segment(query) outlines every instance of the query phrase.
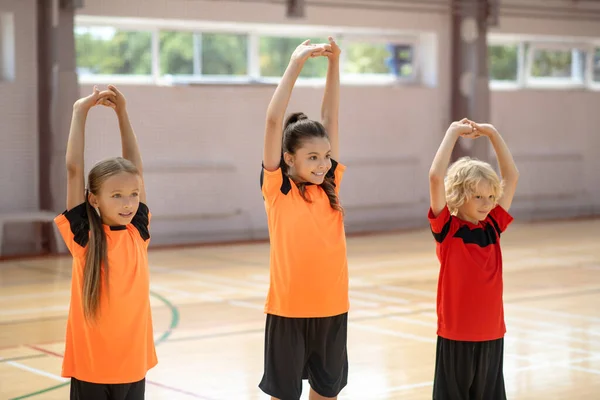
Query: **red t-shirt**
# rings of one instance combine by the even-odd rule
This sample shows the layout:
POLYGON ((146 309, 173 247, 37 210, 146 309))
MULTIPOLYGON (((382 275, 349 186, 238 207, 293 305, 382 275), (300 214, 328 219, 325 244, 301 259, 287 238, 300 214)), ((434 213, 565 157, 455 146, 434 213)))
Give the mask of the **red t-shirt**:
POLYGON ((488 215, 485 220, 476 225, 451 215, 446 206, 436 218, 430 208, 428 216, 432 232, 436 242, 436 252, 441 265, 439 276, 437 296, 438 336, 451 340, 464 341, 486 341, 502 338, 506 331, 504 319, 503 297, 502 258, 500 243, 500 235, 514 219, 510 214, 498 205, 488 215))

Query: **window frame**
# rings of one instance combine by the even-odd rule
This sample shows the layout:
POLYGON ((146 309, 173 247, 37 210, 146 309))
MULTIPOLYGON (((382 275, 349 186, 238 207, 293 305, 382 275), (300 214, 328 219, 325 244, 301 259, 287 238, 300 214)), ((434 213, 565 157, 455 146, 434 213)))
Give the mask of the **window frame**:
MULTIPOLYGON (((79 76, 79 84, 101 84, 111 82, 122 84, 143 84, 167 86, 176 85, 211 84, 277 84, 281 77, 264 77, 260 75, 260 38, 264 36, 285 37, 325 37, 333 34, 342 46, 353 41, 363 43, 378 43, 385 39, 387 43, 398 43, 411 45, 413 49, 412 65, 414 73, 409 77, 379 77, 367 74, 363 77, 349 76, 343 72, 345 51, 341 53, 340 80, 342 84, 363 85, 417 84, 419 76, 418 33, 407 33, 399 31, 378 29, 329 27, 289 24, 291 25, 218 22, 210 21, 164 20, 145 18, 105 17, 78 15, 75 18, 75 27, 109 26, 121 30, 152 32, 151 53, 152 65, 151 74, 147 76, 94 74, 79 76), (198 34, 209 33, 240 34, 247 35, 248 39, 247 76, 218 76, 201 74, 201 54, 200 59, 199 75, 162 75, 160 69, 160 31, 185 31, 198 34)), ((315 86, 324 85, 325 78, 308 78, 300 77, 297 82, 298 86, 315 86)))

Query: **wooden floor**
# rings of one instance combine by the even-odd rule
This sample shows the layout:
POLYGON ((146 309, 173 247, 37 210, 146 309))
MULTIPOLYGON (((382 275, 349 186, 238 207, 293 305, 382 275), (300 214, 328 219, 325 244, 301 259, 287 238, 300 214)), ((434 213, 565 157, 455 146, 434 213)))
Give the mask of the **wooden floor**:
MULTIPOLYGON (((262 371, 264 316, 262 310, 268 282, 268 244, 258 244, 152 251, 150 255, 152 279, 151 291, 159 365, 148 373, 147 399, 266 399, 257 387, 262 371)), ((600 399, 600 220, 513 225, 503 237, 505 264, 506 341, 505 374, 508 397, 515 400, 600 399)), ((435 293, 438 270, 431 233, 423 231, 351 238, 348 242, 351 280, 351 310, 349 328, 350 377, 348 385, 338 398, 342 400, 431 399, 435 344, 435 293)), ((60 374, 66 316, 69 302, 70 258, 64 257, 0 263, 0 399, 68 399, 69 387, 60 374)), ((302 398, 309 398, 306 386, 302 398)))

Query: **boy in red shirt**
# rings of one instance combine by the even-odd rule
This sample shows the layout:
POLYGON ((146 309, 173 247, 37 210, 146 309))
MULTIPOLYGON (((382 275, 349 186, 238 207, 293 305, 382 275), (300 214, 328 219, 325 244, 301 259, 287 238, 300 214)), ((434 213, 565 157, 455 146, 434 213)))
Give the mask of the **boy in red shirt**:
POLYGON ((500 235, 514 219, 508 212, 516 189, 519 174, 509 150, 499 133, 492 125, 476 123, 467 119, 451 123, 430 168, 430 208, 428 216, 432 232, 436 242, 436 253, 441 264, 437 296, 438 334, 433 400, 506 400, 503 373, 503 354, 505 329, 503 306, 502 258, 500 246, 500 235), (502 182, 490 165, 484 162, 466 157, 459 159, 447 169, 454 145, 460 136, 473 139, 487 135, 495 150, 502 176, 502 182))

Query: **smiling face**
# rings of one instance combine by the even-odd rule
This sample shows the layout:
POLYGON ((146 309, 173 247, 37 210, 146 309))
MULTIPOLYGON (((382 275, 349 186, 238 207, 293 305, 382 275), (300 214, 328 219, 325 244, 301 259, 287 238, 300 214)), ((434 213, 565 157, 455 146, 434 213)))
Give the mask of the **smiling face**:
POLYGON ((138 209, 139 205, 139 196, 141 184, 141 180, 138 174, 127 172, 119 172, 105 179, 102 183, 97 193, 89 193, 89 203, 96 208, 99 209, 103 224, 113 226, 126 225, 130 223, 138 209))
POLYGON ((325 137, 313 137, 302 140, 301 146, 297 148, 295 154, 287 153, 284 154, 285 161, 289 168, 289 175, 296 181, 307 182, 318 185, 322 184, 325 178, 326 174, 332 166, 331 158, 331 148, 329 140, 325 137))
POLYGON ((476 186, 473 193, 468 196, 466 200, 457 210, 457 216, 466 221, 476 224, 484 220, 496 204, 496 196, 493 186, 488 182, 482 179, 476 186))

